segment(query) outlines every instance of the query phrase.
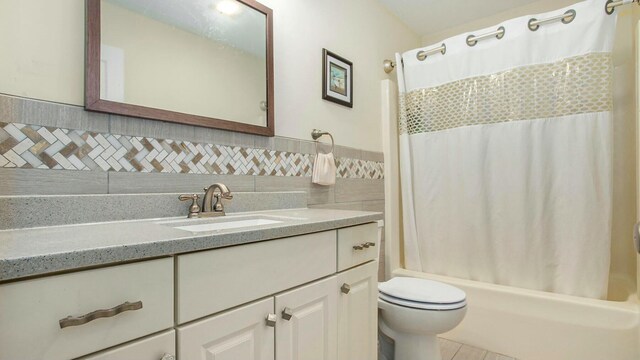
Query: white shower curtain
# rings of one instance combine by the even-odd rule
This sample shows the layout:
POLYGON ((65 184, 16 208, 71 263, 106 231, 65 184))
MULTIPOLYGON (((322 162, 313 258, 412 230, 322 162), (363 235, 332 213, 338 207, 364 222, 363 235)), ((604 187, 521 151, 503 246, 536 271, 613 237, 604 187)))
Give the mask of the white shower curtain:
POLYGON ((509 20, 497 26, 472 33, 477 35, 505 28, 505 37, 482 40, 472 47, 466 44, 467 33, 444 40, 447 53, 430 55, 423 61, 416 59, 418 51, 439 47, 441 43, 397 55, 400 97, 400 149, 405 265, 408 269, 506 285, 595 298, 605 298, 607 293, 610 253, 612 190, 612 62, 611 55, 616 17, 604 13, 605 0, 589 0, 557 11, 509 20), (531 17, 541 19, 561 14, 570 9, 577 11, 574 20, 566 24, 559 21, 542 25, 534 32, 526 26, 531 17))

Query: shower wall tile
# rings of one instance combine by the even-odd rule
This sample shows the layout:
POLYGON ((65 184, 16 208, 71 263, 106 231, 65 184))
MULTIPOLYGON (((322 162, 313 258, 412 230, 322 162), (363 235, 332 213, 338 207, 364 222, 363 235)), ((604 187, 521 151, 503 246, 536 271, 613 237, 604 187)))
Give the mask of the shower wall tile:
POLYGON ((361 159, 367 161, 384 162, 384 154, 381 152, 376 152, 363 150, 362 153, 361 159))
POLYGON ((301 153, 301 144, 299 140, 295 139, 276 137, 274 139, 274 143, 272 149, 278 151, 282 151, 294 153, 301 153))
POLYGON ((196 141, 195 130, 194 126, 152 120, 118 115, 111 114, 109 117, 110 129, 111 134, 127 135, 141 137, 178 140, 187 141, 196 141))
MULTIPOLYGON (((315 142, 311 141, 301 140, 300 143, 300 152, 304 154, 315 154, 316 152, 316 146, 315 142)), ((330 147, 326 148, 329 149, 329 148, 330 147)))
POLYGON ((74 172, 62 170, 15 169, 0 168, 0 195, 44 195, 67 194, 106 194, 108 191, 108 176, 106 172, 74 172))
POLYGON ((334 203, 334 188, 330 186, 322 186, 311 183, 311 178, 307 177, 279 177, 266 176, 262 177, 255 177, 255 191, 260 192, 287 191, 305 191, 308 195, 307 199, 308 205, 330 203, 334 203))
POLYGON ((14 98, 0 95, 0 121, 12 122, 16 122, 16 118, 14 112, 15 103, 14 98))
POLYGON ((248 134, 229 131, 224 130, 196 127, 195 132, 194 142, 203 143, 211 143, 221 145, 244 147, 254 147, 256 142, 255 139, 257 135, 248 134))
POLYGON ((343 146, 336 145, 335 148, 335 154, 334 152, 335 157, 341 157, 357 159, 362 159, 362 152, 361 150, 343 146))
POLYGON ((278 139, 278 137, 272 137, 255 135, 251 135, 253 138, 253 147, 256 148, 275 150, 274 146, 275 142, 275 139, 278 139))
MULTIPOLYGON (((109 132, 109 115, 101 113, 86 111, 80 107, 35 100, 8 96, 2 96, 9 104, 13 109, 13 117, 10 122, 18 122, 49 127, 73 129, 100 132, 109 132)), ((7 120, 0 118, 1 122, 9 122, 7 120)))
POLYGON ((362 202, 358 201, 355 202, 334 203, 318 204, 308 206, 311 208, 324 209, 350 210, 362 211, 362 202))
POLYGON ((378 180, 356 179, 337 179, 335 187, 335 203, 371 200, 384 200, 384 181, 378 180))
POLYGON ((214 183, 224 183, 234 192, 252 192, 255 190, 254 181, 255 176, 223 175, 176 174, 153 173, 115 172, 109 172, 109 193, 114 194, 133 193, 168 193, 172 192, 191 193, 201 194, 204 188, 214 183))
MULTIPOLYGON (((331 144, 329 143, 319 142, 317 143, 313 141, 307 141, 301 140, 301 148, 300 152, 304 154, 309 154, 314 155, 318 152, 323 153, 327 153, 331 152, 331 144)), ((336 149, 334 151, 334 157, 338 157, 337 153, 339 146, 336 146, 336 149)))
POLYGON ((384 213, 385 209, 385 201, 383 200, 369 200, 365 201, 362 201, 362 210, 365 211, 371 211, 380 212, 384 213))

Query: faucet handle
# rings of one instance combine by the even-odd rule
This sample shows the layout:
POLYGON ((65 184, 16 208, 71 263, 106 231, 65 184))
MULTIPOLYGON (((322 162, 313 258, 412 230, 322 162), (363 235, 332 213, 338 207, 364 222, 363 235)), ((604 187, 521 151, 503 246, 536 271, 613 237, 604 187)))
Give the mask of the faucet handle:
POLYGON ((181 201, 185 201, 192 200, 192 204, 190 205, 189 210, 188 218, 198 217, 198 216, 200 212, 200 208, 197 201, 198 201, 199 196, 196 194, 184 194, 179 196, 179 200, 181 201))
POLYGON ((213 194, 215 201, 212 206, 212 210, 215 212, 223 212, 224 214, 224 207, 222 203, 221 199, 224 198, 222 194, 213 194))

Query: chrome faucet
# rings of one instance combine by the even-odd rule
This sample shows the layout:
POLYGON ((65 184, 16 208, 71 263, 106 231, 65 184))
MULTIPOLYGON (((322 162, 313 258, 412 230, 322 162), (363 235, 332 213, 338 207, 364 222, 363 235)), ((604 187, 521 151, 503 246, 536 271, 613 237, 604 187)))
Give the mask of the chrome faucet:
POLYGON ((200 216, 202 217, 225 216, 224 205, 221 200, 224 199, 229 200, 233 198, 231 192, 226 185, 220 183, 216 183, 204 189, 205 193, 203 200, 202 209, 200 216), (215 198, 215 202, 213 201, 215 198))

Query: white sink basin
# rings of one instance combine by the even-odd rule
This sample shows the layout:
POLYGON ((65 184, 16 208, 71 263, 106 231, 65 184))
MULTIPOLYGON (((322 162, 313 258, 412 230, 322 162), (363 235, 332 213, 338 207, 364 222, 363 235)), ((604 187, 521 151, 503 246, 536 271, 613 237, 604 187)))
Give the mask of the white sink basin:
POLYGON ((260 218, 254 219, 248 219, 244 220, 236 219, 230 219, 226 221, 222 221, 202 224, 198 224, 173 227, 177 229, 193 232, 203 232, 223 230, 233 229, 246 227, 250 227, 282 223, 282 221, 260 218))
POLYGON ((209 218, 175 219, 157 221, 156 224, 170 227, 181 230, 192 232, 208 232, 225 230, 279 224, 285 222, 307 220, 306 218, 267 214, 254 214, 246 213, 244 214, 232 215, 209 218))

